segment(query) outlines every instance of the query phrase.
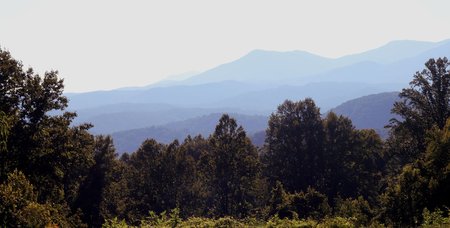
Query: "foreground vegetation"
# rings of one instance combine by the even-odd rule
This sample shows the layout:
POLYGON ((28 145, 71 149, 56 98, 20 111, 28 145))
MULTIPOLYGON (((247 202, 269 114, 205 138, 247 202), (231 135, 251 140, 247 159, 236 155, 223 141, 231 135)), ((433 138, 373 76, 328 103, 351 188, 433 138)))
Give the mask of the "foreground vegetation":
POLYGON ((63 94, 63 81, 57 78, 58 72, 48 72, 42 77, 34 73, 32 69, 24 70, 20 62, 12 58, 9 52, 0 50, 0 227, 40 227, 49 226, 72 227, 176 227, 324 227, 449 226, 450 186, 450 73, 447 58, 427 61, 425 70, 415 74, 410 86, 400 93, 401 101, 396 103, 392 109, 400 118, 391 120, 389 137, 385 142, 372 130, 356 130, 348 118, 331 113, 323 117, 312 99, 306 99, 298 102, 286 101, 270 116, 264 147, 256 148, 247 136, 245 130, 225 113, 219 121, 213 134, 206 138, 202 136, 188 137, 182 142, 175 141, 167 145, 147 139, 136 152, 117 157, 111 137, 91 135, 88 131, 91 125, 71 126, 76 113, 64 112, 68 102, 63 94))
MULTIPOLYGON (((143 227, 194 227, 198 228, 221 227, 240 227, 244 228, 257 227, 277 228, 292 227, 315 227, 319 228, 332 227, 362 227, 360 226, 376 228, 387 227, 387 225, 374 221, 369 224, 364 225, 355 217, 327 217, 320 220, 292 218, 291 219, 285 218, 281 219, 276 215, 266 220, 258 220, 254 218, 237 219, 230 217, 224 217, 216 219, 192 217, 184 220, 179 217, 179 210, 174 208, 168 216, 165 211, 160 215, 156 215, 155 213, 151 213, 136 226, 128 225, 125 220, 119 220, 116 218, 107 220, 103 225, 104 228, 120 228, 143 227)), ((420 227, 446 227, 450 226, 450 217, 443 217, 444 212, 438 210, 435 212, 431 213, 425 209, 423 216, 423 221, 420 227)))

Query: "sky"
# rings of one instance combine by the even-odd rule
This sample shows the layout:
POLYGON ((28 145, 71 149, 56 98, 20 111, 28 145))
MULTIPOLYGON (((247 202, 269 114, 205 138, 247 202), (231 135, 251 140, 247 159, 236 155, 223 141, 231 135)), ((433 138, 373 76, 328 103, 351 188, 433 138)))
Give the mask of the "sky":
POLYGON ((58 70, 60 75, 65 81, 65 92, 82 92, 132 86, 144 86, 171 76, 193 71, 200 72, 239 58, 255 49, 283 51, 302 50, 328 57, 334 58, 375 48, 394 40, 406 40, 438 41, 449 39, 450 0, 317 0, 313 1, 299 0, 178 0, 79 0, 75 1, 59 0, 0 0, 0 47, 10 51, 13 57, 22 61, 25 67, 32 67, 41 74, 49 70, 58 70))

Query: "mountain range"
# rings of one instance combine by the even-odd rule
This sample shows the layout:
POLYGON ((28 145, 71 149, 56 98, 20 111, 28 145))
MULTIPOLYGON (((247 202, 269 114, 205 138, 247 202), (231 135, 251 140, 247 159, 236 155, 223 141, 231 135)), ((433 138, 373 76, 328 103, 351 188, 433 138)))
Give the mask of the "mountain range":
MULTIPOLYGON (((176 121, 171 123, 148 127, 116 132, 112 134, 117 149, 120 153, 135 151, 146 138, 153 138, 160 142, 169 143, 175 140, 183 141, 189 135, 193 136, 200 135, 207 138, 214 130, 216 125, 221 117, 222 113, 215 113, 180 121, 176 121)), ((388 130, 384 127, 388 124, 390 119, 399 117, 394 115, 390 112, 395 102, 400 100, 397 92, 388 92, 384 93, 374 94, 350 100, 330 110, 338 114, 350 118, 357 129, 375 129, 385 139, 388 134, 388 130)), ((248 115, 232 113, 229 115, 236 119, 239 125, 242 125, 254 144, 261 147, 264 143, 265 131, 268 125, 269 116, 255 115, 248 115)))
MULTIPOLYGON (((382 113, 388 113, 379 120, 363 107, 367 108, 366 102, 376 106, 369 95, 392 91, 398 91, 407 86, 415 72, 423 69, 426 61, 430 58, 450 56, 450 40, 435 42, 407 41, 393 41, 381 47, 361 53, 335 58, 327 58, 303 51, 292 51, 286 52, 255 50, 236 60, 190 76, 186 75, 175 80, 164 80, 155 84, 131 88, 121 88, 109 91, 98 91, 83 93, 68 93, 70 111, 76 111, 79 116, 73 124, 88 122, 95 124, 92 133, 117 135, 137 129, 153 128, 162 130, 157 135, 177 136, 179 128, 168 127, 172 123, 178 123, 219 113, 233 113, 237 115, 252 116, 258 115, 266 118, 286 99, 299 100, 309 97, 313 98, 323 113, 330 110, 350 116, 358 127, 376 128, 383 135, 387 134, 380 123, 389 115, 385 106, 382 113), (351 107, 362 107, 359 112, 351 112, 351 107), (364 97, 359 100, 348 101, 360 97, 364 97), (353 113, 360 113, 358 117, 353 113)), ((384 94, 386 100, 379 102, 392 103, 394 94, 384 94)), ((185 129, 184 133, 206 133, 204 131, 185 129)))
MULTIPOLYGON (((208 137, 214 130, 222 114, 223 113, 214 113, 189 119, 182 121, 178 121, 162 125, 117 132, 112 134, 115 144, 116 150, 121 153, 126 152, 134 152, 146 138, 153 138, 162 143, 169 143, 175 140, 183 141, 188 135, 194 136, 201 135, 204 137, 208 137)), ((265 129, 268 121, 268 116, 252 115, 246 115, 233 113, 229 113, 231 117, 236 119, 238 124, 243 126, 249 136, 250 136, 265 129)))
POLYGON ((386 138, 388 135, 388 129, 384 127, 388 125, 390 120, 394 118, 400 119, 400 117, 391 113, 391 108, 392 110, 394 102, 400 101, 399 92, 387 92, 385 93, 375 94, 362 97, 350 100, 330 110, 336 113, 336 114, 345 116, 350 118, 355 127, 359 129, 374 129, 382 138, 386 138))

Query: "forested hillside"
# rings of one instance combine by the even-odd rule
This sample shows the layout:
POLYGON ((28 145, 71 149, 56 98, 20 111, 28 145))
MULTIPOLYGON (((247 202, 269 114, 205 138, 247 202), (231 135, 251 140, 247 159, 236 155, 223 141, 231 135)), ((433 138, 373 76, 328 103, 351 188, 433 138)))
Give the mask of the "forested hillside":
POLYGON ((388 92, 384 93, 376 94, 366 96, 348 101, 330 110, 338 115, 342 115, 350 118, 355 126, 360 129, 373 129, 383 138, 388 138, 388 129, 384 127, 389 123, 392 118, 401 118, 397 115, 394 115, 391 111, 394 103, 400 99, 397 92, 388 92))
MULTIPOLYGON (((118 153, 130 152, 137 150, 141 143, 147 138, 152 138, 162 143, 170 143, 176 139, 181 141, 189 135, 195 136, 198 135, 210 135, 214 130, 214 128, 222 114, 218 113, 214 113, 212 114, 206 115, 185 120, 169 123, 162 125, 117 132, 111 134, 118 153)), ((268 117, 259 115, 247 115, 232 113, 228 114, 238 121, 239 125, 242 125, 250 136, 265 129, 267 125, 268 117)))
POLYGON ((389 121, 389 137, 385 141, 372 129, 357 129, 349 118, 330 112, 324 117, 312 98, 295 101, 287 100, 281 103, 269 117, 263 146, 258 148, 253 145, 245 129, 228 114, 222 114, 209 135, 191 136, 168 143, 162 143, 150 138, 143 141, 137 150, 118 157, 111 136, 90 134, 91 124, 72 125, 77 113, 66 111, 68 100, 63 94, 64 84, 55 70, 38 76, 31 68, 27 69, 7 51, 0 49, 0 227, 249 227, 443 227, 450 226, 450 64, 445 57, 427 60, 423 69, 412 75, 411 81, 399 94, 399 98, 392 107, 392 112, 399 118, 389 121))
MULTIPOLYGON (((179 121, 147 127, 115 132, 111 134, 114 140, 115 149, 119 154, 136 150, 144 139, 149 138, 153 138, 159 142, 165 143, 169 143, 176 139, 180 140, 184 139, 187 135, 208 135, 212 133, 215 125, 220 118, 221 113, 213 113, 211 114, 179 121)), ((389 129, 385 128, 391 119, 398 116, 391 113, 391 109, 394 103, 399 100, 398 92, 388 92, 384 93, 374 94, 354 99, 348 101, 330 110, 334 113, 348 117, 357 129, 373 129, 384 139, 388 138, 389 129)), ((260 115, 248 115, 235 113, 231 112, 230 115, 241 125, 245 128, 247 133, 255 146, 262 146, 264 143, 268 117, 260 115)), ((146 119, 152 118, 157 121, 168 116, 176 116, 179 118, 185 118, 191 115, 190 109, 184 109, 170 108, 161 112, 148 113, 144 111, 139 115, 146 116, 146 119)), ((117 129, 122 122, 127 126, 125 120, 118 123, 107 117, 115 115, 110 114, 105 116, 103 120, 94 122, 102 124, 108 122, 108 126, 117 129)), ((131 125, 136 122, 135 115, 123 115, 126 119, 130 119, 131 125)), ((197 114, 206 110, 197 110, 197 114)), ((321 109, 323 116, 327 114, 321 109)), ((92 131, 97 132, 98 128, 92 131)), ((124 105, 125 109, 129 105, 124 105)), ((150 122, 144 121, 148 124, 150 122)))

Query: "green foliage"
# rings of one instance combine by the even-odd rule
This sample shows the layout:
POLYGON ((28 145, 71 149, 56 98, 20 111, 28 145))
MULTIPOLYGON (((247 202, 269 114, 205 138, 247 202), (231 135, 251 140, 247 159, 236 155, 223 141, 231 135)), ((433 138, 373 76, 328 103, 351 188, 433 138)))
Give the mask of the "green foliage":
POLYGON ((176 207, 180 208, 180 214, 185 217, 204 213, 207 194, 204 190, 206 183, 200 172, 198 172, 197 164, 200 154, 204 153, 202 146, 208 146, 207 142, 199 136, 193 139, 189 138, 181 145, 176 141, 167 146, 162 145, 153 140, 147 140, 136 153, 132 154, 127 162, 129 170, 125 177, 127 181, 129 191, 126 214, 136 216, 135 218, 129 217, 130 219, 135 220, 145 215, 146 211, 154 211, 158 213, 176 207))
MULTIPOLYGON (((193 217, 175 224, 165 215, 153 215, 149 218, 145 219, 139 226, 130 226, 124 221, 116 218, 108 220, 103 224, 104 228, 152 227, 165 227, 163 228, 174 227, 211 228, 226 228, 230 227, 245 228, 259 227, 264 228, 283 228, 287 227, 304 228, 325 228, 334 227, 338 228, 345 227, 345 228, 352 227, 357 227, 354 223, 353 219, 349 219, 340 217, 331 217, 318 221, 319 220, 303 219, 281 219, 276 215, 265 221, 261 221, 251 220, 253 221, 235 219, 231 217, 224 217, 216 219, 193 217)), ((375 225, 370 227, 376 227, 375 225)))
POLYGON ((123 177, 121 163, 116 157, 115 151, 112 140, 110 136, 95 136, 94 155, 94 159, 95 163, 90 169, 86 177, 80 185, 79 196, 75 203, 75 207, 82 209, 84 213, 83 220, 87 223, 96 226, 101 226, 103 222, 106 218, 111 218, 122 212, 121 203, 118 197, 124 196, 121 192, 126 189, 124 184, 121 185, 123 177), (121 189, 117 189, 118 186, 122 187, 121 189))
POLYGON ((317 221, 312 220, 308 220, 288 219, 280 219, 276 214, 275 216, 269 219, 264 227, 273 228, 291 227, 308 228, 317 227, 317 221))
POLYGON ((158 187, 162 173, 159 171, 161 160, 159 155, 163 153, 164 147, 153 140, 146 140, 139 149, 139 150, 131 155, 128 162, 129 170, 126 175, 128 190, 129 188, 128 196, 128 200, 126 212, 130 221, 137 221, 148 213, 148 211, 155 211, 159 213, 163 211, 161 207, 159 190, 158 187))
POLYGON ((426 69, 415 74, 413 79, 410 83, 411 87, 403 90, 400 96, 403 100, 394 104, 392 111, 400 116, 403 120, 391 120, 391 135, 387 142, 388 154, 388 168, 387 188, 381 199, 383 207, 382 214, 388 223, 400 225, 419 225, 424 218, 423 208, 439 209, 450 205, 450 179, 449 175, 450 159, 449 139, 448 134, 450 125, 449 121, 450 115, 450 73, 449 64, 447 58, 440 58, 436 60, 431 59, 425 64, 426 69))
POLYGON ((281 182, 277 181, 275 187, 272 189, 270 198, 268 202, 269 208, 269 215, 272 216, 277 216, 281 218, 293 218, 294 216, 293 212, 291 210, 290 212, 291 195, 286 192, 281 182))
POLYGON ((411 88, 403 89, 399 96, 407 100, 395 104, 393 111, 405 118, 404 124, 415 124, 421 127, 425 130, 429 129, 436 124, 439 128, 443 128, 447 120, 450 116, 450 109, 449 105, 450 99, 450 72, 448 59, 444 57, 445 58, 431 59, 425 63, 426 68, 421 72, 417 72, 410 83, 411 88))
POLYGON ((213 219, 204 218, 196 217, 190 217, 190 218, 183 222, 180 226, 180 227, 205 228, 211 228, 215 227, 215 220, 213 219))
POLYGON ((209 205, 211 198, 211 188, 208 184, 208 179, 211 175, 210 171, 210 145, 207 139, 206 139, 201 136, 192 137, 188 136, 179 148, 180 153, 179 160, 182 163, 187 165, 180 166, 187 170, 182 174, 178 173, 178 175, 185 175, 180 180, 184 183, 177 187, 184 187, 179 191, 181 192, 180 197, 179 204, 181 216, 185 218, 191 216, 206 216, 209 212, 209 205))
POLYGON ((181 145, 177 140, 167 145, 159 143, 152 139, 145 140, 136 152, 117 158, 111 136, 94 136, 87 131, 91 125, 71 126, 76 113, 64 112, 68 101, 63 95, 63 82, 56 71, 47 72, 42 77, 34 73, 32 69, 24 70, 20 62, 12 58, 9 52, 0 50, 0 227, 40 227, 49 226, 72 227, 336 227, 383 227, 382 221, 389 226, 408 226, 441 227, 449 225, 450 187, 450 87, 449 64, 446 58, 427 61, 425 70, 415 75, 410 88, 404 89, 400 95, 404 99, 396 103, 393 111, 403 119, 391 122, 391 134, 385 145, 374 130, 356 130, 349 119, 330 112, 324 118, 311 98, 297 102, 285 101, 270 118, 264 146, 258 151, 250 141, 243 128, 227 115, 223 115, 212 134, 206 139, 201 136, 187 137, 181 145))
POLYGON ((350 169, 350 175, 355 178, 351 180, 357 185, 356 190, 351 197, 356 199, 360 196, 369 201, 370 204, 375 204, 379 195, 380 190, 382 187, 385 169, 385 162, 386 158, 384 145, 379 135, 371 129, 356 130, 356 145, 350 159, 351 163, 346 167, 350 169))
POLYGON ((371 207, 368 201, 367 201, 361 196, 356 199, 351 199, 351 198, 343 200, 341 199, 337 199, 334 215, 344 218, 352 218, 357 226, 368 226, 375 214, 375 211, 371 207))
POLYGON ((441 227, 446 227, 450 226, 450 211, 448 208, 445 212, 439 209, 434 210, 436 211, 430 212, 426 207, 423 212, 423 221, 421 226, 424 227, 429 228, 436 227, 434 228, 441 227))
POLYGON ((17 170, 25 175, 27 179, 34 187, 36 198, 26 211, 31 215, 40 213, 46 214, 47 207, 39 205, 52 205, 50 210, 56 224, 63 226, 74 225, 80 226, 77 209, 72 206, 78 195, 78 189, 89 168, 93 163, 92 154, 93 136, 86 131, 91 126, 87 125, 72 127, 71 122, 76 114, 62 111, 67 107, 67 98, 63 96, 63 81, 58 78, 58 72, 54 71, 46 72, 42 77, 34 73, 31 68, 25 71, 21 63, 11 57, 10 53, 0 49, 0 111, 2 115, 2 144, 5 145, 4 134, 7 128, 7 135, 6 154, 4 147, 1 152, 1 164, 0 183, 6 181, 6 173, 11 173, 17 170), (6 129, 4 115, 9 123, 6 129), (50 111, 55 113, 50 115, 50 111))
POLYGON ((340 217, 334 217, 332 218, 328 218, 322 221, 317 227, 318 228, 351 228, 356 227, 354 223, 353 219, 344 218, 340 217))
POLYGON ((311 99, 306 99, 305 101, 295 102, 287 101, 279 107, 277 113, 273 114, 270 119, 263 159, 266 166, 265 173, 272 185, 277 181, 281 181, 288 191, 293 192, 307 191, 308 187, 312 187, 325 194, 331 200, 338 196, 346 197, 356 197, 360 195, 370 199, 374 202, 378 193, 378 189, 380 185, 383 154, 383 144, 379 136, 372 130, 356 130, 349 119, 335 114, 331 112, 322 120, 319 110, 311 99))
POLYGON ((300 218, 304 219, 308 218, 315 219, 321 219, 331 214, 331 209, 328 203, 327 197, 319 192, 309 187, 306 192, 294 193, 286 193, 281 183, 277 181, 275 188, 272 189, 271 196, 269 202, 269 215, 273 216, 274 215, 280 218, 285 219, 283 218, 296 219, 300 218))
POLYGON ((0 111, 0 182, 6 178, 8 172, 9 166, 10 165, 7 158, 8 157, 7 146, 8 139, 10 130, 10 123, 11 121, 9 117, 2 111, 0 111))
POLYGON ((164 211, 158 215, 155 213, 151 211, 144 221, 143 219, 140 224, 140 227, 178 227, 181 223, 180 212, 178 208, 175 208, 170 211, 169 215, 166 214, 166 211, 164 211))
POLYGON ((418 224, 422 219, 422 211, 426 208, 437 208, 450 205, 450 197, 448 193, 450 190, 450 178, 449 174, 450 166, 450 152, 449 148, 450 142, 450 118, 443 130, 435 128, 428 133, 428 145, 422 159, 418 159, 413 163, 404 166, 400 174, 397 179, 391 182, 382 199, 386 209, 386 213, 392 222, 403 224, 418 224))
POLYGON ((393 142, 395 149, 402 153, 399 157, 402 159, 401 164, 412 162, 420 156, 426 148, 425 137, 425 132, 435 126, 441 129, 445 126, 447 120, 450 116, 450 71, 448 59, 444 58, 432 59, 425 63, 426 68, 421 72, 417 72, 410 83, 410 88, 403 89, 399 96, 404 100, 395 103, 392 112, 401 116, 402 120, 392 119, 391 125, 394 135, 390 138, 393 142))
POLYGON ((376 198, 378 187, 380 184, 381 176, 380 172, 383 168, 381 163, 382 159, 383 144, 377 133, 373 130, 356 130, 349 119, 330 112, 323 121, 325 131, 324 148, 324 178, 324 183, 319 182, 316 186, 329 196, 331 200, 337 196, 345 198, 362 196, 366 198, 376 198))
POLYGON ((207 169, 210 173, 208 177, 208 184, 211 188, 212 194, 214 195, 212 209, 215 215, 222 216, 229 215, 239 217, 247 216, 251 210, 256 206, 256 196, 258 193, 256 188, 260 172, 259 158, 256 149, 251 143, 242 127, 237 127, 236 121, 225 114, 220 120, 214 132, 209 139, 210 147, 211 150, 209 155, 207 169))
POLYGON ((436 128, 429 132, 427 149, 424 156, 424 168, 426 173, 430 197, 428 200, 428 207, 433 208, 440 207, 443 205, 450 207, 450 195, 448 194, 450 191, 450 118, 448 118, 446 124, 442 130, 436 128))
POLYGON ((293 209, 298 215, 301 218, 307 218, 320 219, 325 217, 331 214, 331 209, 328 203, 327 196, 319 192, 312 188, 308 188, 306 192, 302 192, 291 195, 291 205, 293 209))
POLYGON ((102 227, 105 228, 126 228, 131 227, 124 221, 126 220, 120 220, 116 217, 112 219, 107 219, 103 225, 102 223, 102 227))
POLYGON ((2 152, 6 150, 7 146, 7 142, 9 134, 10 126, 9 121, 10 123, 8 116, 2 111, 0 111, 0 152, 2 152))
POLYGON ((266 145, 264 157, 264 161, 267 167, 264 174, 268 176, 272 186, 276 180, 281 181, 286 189, 291 192, 297 191, 306 190, 308 186, 315 186, 318 181, 322 179, 323 170, 317 170, 323 167, 323 148, 322 144, 324 132, 319 110, 311 99, 307 99, 299 102, 286 101, 278 107, 277 112, 272 114, 269 121, 269 126, 266 133, 266 145))
POLYGON ((22 172, 16 170, 9 174, 6 182, 0 185, 0 219, 2 227, 15 227, 19 226, 32 227, 42 227, 53 224, 55 219, 57 219, 57 215, 55 213, 55 209, 51 208, 50 205, 37 203, 37 194, 35 193, 33 185, 29 182, 22 172))
POLYGON ((392 219, 390 223, 411 224, 418 224, 422 211, 425 206, 427 195, 427 187, 425 178, 423 177, 420 169, 407 165, 404 168, 401 174, 398 178, 397 184, 389 187, 384 194, 383 198, 384 206, 387 210, 388 216, 392 219))

